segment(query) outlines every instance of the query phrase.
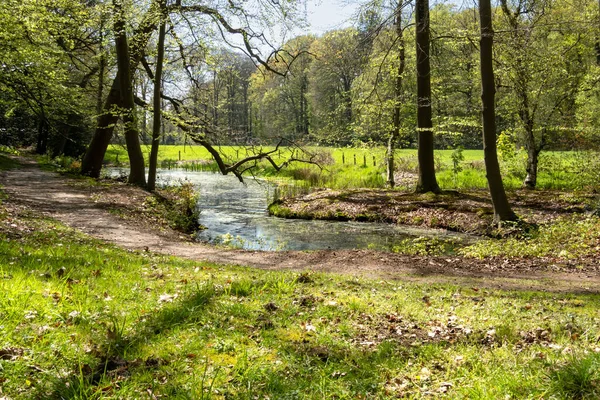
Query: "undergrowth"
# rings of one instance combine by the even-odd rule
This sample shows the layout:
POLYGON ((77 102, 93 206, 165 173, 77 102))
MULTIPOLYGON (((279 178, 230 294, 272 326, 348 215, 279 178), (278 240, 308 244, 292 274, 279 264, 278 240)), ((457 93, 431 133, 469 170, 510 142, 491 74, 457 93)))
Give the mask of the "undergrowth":
POLYGON ((537 230, 531 232, 526 236, 513 237, 476 243, 460 250, 460 253, 466 256, 482 258, 493 256, 516 257, 555 257, 568 259, 589 256, 597 256, 600 252, 600 217, 591 215, 587 216, 576 215, 570 217, 566 217, 550 223, 540 224, 537 230))
POLYGON ((200 210, 198 206, 198 190, 194 185, 188 182, 184 182, 178 185, 165 187, 158 190, 150 196, 148 196, 145 203, 150 213, 157 214, 163 216, 171 227, 176 230, 186 233, 193 233, 202 228, 199 223, 200 210))

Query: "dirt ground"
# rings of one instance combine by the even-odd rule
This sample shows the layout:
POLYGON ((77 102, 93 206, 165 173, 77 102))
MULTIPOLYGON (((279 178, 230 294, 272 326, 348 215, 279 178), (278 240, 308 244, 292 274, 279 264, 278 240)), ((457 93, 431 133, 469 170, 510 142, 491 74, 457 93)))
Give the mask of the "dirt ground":
MULTIPOLYGON (((579 292, 600 293, 600 261, 594 258, 574 261, 562 261, 546 258, 504 258, 478 259, 458 257, 434 257, 410 256, 370 250, 279 251, 275 252, 237 250, 192 242, 189 238, 151 221, 125 219, 107 210, 116 206, 125 209, 129 203, 143 201, 146 195, 141 189, 129 186, 92 186, 40 169, 32 160, 20 159, 22 168, 0 172, 0 183, 9 197, 3 201, 10 213, 33 212, 54 218, 67 225, 92 236, 131 250, 148 251, 201 261, 205 261, 229 265, 239 265, 269 270, 280 270, 328 272, 368 277, 383 280, 399 280, 426 283, 447 283, 480 287, 561 292, 579 292)), ((7 229, 13 229, 9 215, 8 220, 0 222, 7 229)), ((563 209, 557 206, 556 213, 563 209)))

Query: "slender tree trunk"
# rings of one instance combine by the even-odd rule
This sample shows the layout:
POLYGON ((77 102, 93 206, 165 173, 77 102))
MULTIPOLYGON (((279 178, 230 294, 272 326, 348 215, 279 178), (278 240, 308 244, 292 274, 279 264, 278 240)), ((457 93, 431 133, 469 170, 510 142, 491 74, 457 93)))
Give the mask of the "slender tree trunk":
POLYGON ((440 189, 437 182, 435 174, 434 155, 434 145, 431 100, 430 67, 430 35, 429 0, 416 0, 416 30, 417 98, 417 123, 418 145, 419 178, 416 191, 420 193, 431 192, 439 193, 440 189))
POLYGON ((600 29, 597 28, 600 28, 600 0, 598 0, 598 6, 597 10, 598 14, 596 34, 595 48, 596 56, 596 63, 599 67, 600 65, 600 29))
POLYGON ((537 182, 538 167, 539 157, 539 151, 534 142, 527 145, 526 177, 522 186, 527 189, 535 189, 537 182))
MULTIPOLYGON (((154 79, 153 118, 153 127, 151 151, 149 163, 148 184, 147 188, 152 192, 155 188, 157 161, 160 137, 161 119, 161 97, 160 97, 162 86, 162 75, 164 56, 164 45, 166 33, 166 23, 165 16, 161 15, 161 21, 159 31, 156 67, 154 79)), ((161 0, 161 9, 164 9, 165 4, 164 0, 161 0)))
POLYGON ((135 117, 135 111, 133 85, 131 74, 129 50, 125 27, 125 23, 122 6, 122 0, 113 0, 113 5, 115 12, 115 20, 114 24, 115 36, 115 48, 116 52, 119 76, 119 87, 121 96, 121 103, 123 107, 123 114, 124 132, 130 164, 130 171, 128 179, 128 183, 145 187, 146 185, 144 160, 139 141, 139 134, 135 117))
POLYGON ((38 124, 38 135, 36 149, 36 154, 45 154, 47 151, 49 135, 48 123, 47 122, 43 111, 38 124))
POLYGON ((479 0, 479 6, 481 30, 480 47, 480 60, 482 91, 481 93, 482 105, 483 140, 484 150, 484 158, 488 183, 494 210, 494 223, 517 220, 517 216, 512 210, 507 198, 503 184, 497 153, 496 136, 495 91, 495 84, 493 64, 493 41, 494 33, 492 23, 491 0, 479 0))
MULTIPOLYGON (((147 136, 148 126, 148 118, 147 113, 145 108, 142 108, 141 113, 141 144, 148 144, 147 136)), ((140 83, 141 98, 146 103, 148 84, 143 77, 140 83)))
POLYGON ((98 82, 98 86, 96 98, 96 113, 98 116, 102 113, 103 107, 104 88, 104 84, 107 62, 104 47, 102 44, 104 39, 104 19, 102 16, 100 23, 100 36, 99 40, 101 44, 99 49, 100 53, 99 63, 98 82))
POLYGON ((401 121, 401 116, 400 118, 403 84, 403 76, 405 68, 405 47, 403 35, 402 18, 402 11, 404 4, 404 0, 399 0, 396 11, 396 34, 399 47, 398 52, 398 64, 397 75, 395 85, 395 96, 393 123, 392 131, 388 140, 388 144, 386 153, 387 183, 392 189, 395 185, 395 179, 394 175, 395 169, 395 161, 394 157, 395 145, 400 135, 401 121))
MULTIPOLYGON (((536 142, 534 133, 535 117, 535 113, 530 106, 529 89, 531 77, 527 63, 520 57, 516 57, 514 63, 514 74, 516 75, 515 90, 519 103, 518 105, 519 109, 518 113, 525 133, 525 147, 527 151, 527 156, 526 177, 523 183, 523 187, 529 189, 535 189, 537 182, 538 156, 542 148, 542 142, 538 145, 536 142)), ((500 4, 504 14, 507 16, 511 29, 512 40, 519 46, 525 46, 525 41, 520 39, 520 35, 527 30, 519 24, 519 11, 511 12, 507 0, 501 0, 500 4)), ((515 48, 515 51, 527 51, 520 48, 515 48)), ((519 10, 523 5, 519 2, 519 10)))

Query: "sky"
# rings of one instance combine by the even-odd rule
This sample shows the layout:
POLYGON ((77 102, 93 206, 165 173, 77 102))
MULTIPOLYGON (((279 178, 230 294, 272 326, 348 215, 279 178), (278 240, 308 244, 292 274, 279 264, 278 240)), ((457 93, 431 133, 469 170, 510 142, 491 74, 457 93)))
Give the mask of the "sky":
POLYGON ((315 34, 321 34, 329 30, 347 26, 350 25, 350 19, 357 10, 357 3, 344 5, 341 1, 333 0, 309 0, 307 6, 307 17, 310 24, 310 31, 315 34))
MULTIPOLYGON (((307 4, 306 8, 308 21, 310 25, 309 32, 319 35, 327 31, 343 27, 350 26, 352 23, 351 19, 356 13, 360 4, 366 2, 355 0, 306 0, 307 4)), ((473 6, 473 0, 430 0, 430 5, 440 2, 448 4, 453 4, 457 6, 473 6)))

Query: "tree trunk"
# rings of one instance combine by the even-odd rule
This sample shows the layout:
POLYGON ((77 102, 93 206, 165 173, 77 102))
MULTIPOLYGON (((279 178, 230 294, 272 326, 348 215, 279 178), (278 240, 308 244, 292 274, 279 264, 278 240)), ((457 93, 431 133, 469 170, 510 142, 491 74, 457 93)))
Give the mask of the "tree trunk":
POLYGON ((497 152, 496 137, 495 92, 495 84, 493 64, 493 41, 494 33, 492 23, 491 0, 479 0, 479 6, 481 30, 480 47, 480 60, 482 91, 481 93, 482 105, 483 140, 486 174, 494 211, 494 223, 500 223, 504 221, 517 221, 517 216, 512 210, 505 192, 501 175, 497 152))
POLYGON ((104 112, 97 117, 97 124, 95 133, 84 157, 82 161, 81 174, 97 178, 99 177, 106 150, 112 137, 115 124, 118 122, 118 115, 114 114, 111 110, 120 104, 120 98, 119 83, 121 79, 118 71, 104 104, 104 112))
POLYGON ((523 184, 523 187, 527 189, 535 189, 537 182, 538 163, 539 157, 539 152, 534 143, 533 145, 527 145, 527 155, 526 172, 527 174, 523 184))
POLYGON ((435 174, 434 155, 434 146, 431 101, 430 68, 430 60, 429 55, 430 39, 429 0, 416 0, 416 49, 417 89, 417 123, 418 145, 419 180, 417 186, 416 191, 420 193, 431 192, 439 193, 440 189, 437 182, 435 174))
POLYGON ((399 45, 398 64, 397 75, 395 85, 395 96, 393 123, 392 131, 388 141, 386 156, 387 180, 388 186, 392 188, 395 186, 395 179, 394 175, 395 169, 395 161, 394 157, 395 145, 400 134, 401 122, 400 116, 403 85, 403 76, 405 68, 405 50, 402 23, 402 11, 404 4, 404 0, 398 2, 396 13, 396 34, 399 45))
MULTIPOLYGON (((161 15, 161 21, 159 31, 156 67, 154 79, 153 110, 153 126, 151 150, 149 164, 148 183, 147 188, 152 192, 155 188, 157 161, 160 137, 161 119, 161 85, 164 56, 164 45, 166 33, 166 25, 165 16, 161 15)), ((164 9, 165 4, 164 0, 161 0, 161 9, 164 9)))
MULTIPOLYGON (((598 29, 596 29, 595 54, 596 52, 596 65, 600 66, 600 29, 598 29)), ((598 6, 597 10, 598 14, 597 27, 598 28, 600 27, 600 0, 598 0, 598 6)))
MULTIPOLYGON (((104 103, 104 113, 99 113, 97 120, 97 124, 95 133, 84 157, 82 161, 81 174, 96 178, 99 177, 106 150, 111 140, 115 125, 118 120, 118 116, 114 112, 115 108, 121 107, 120 80, 120 74, 118 70, 113 81, 108 95, 104 103)), ((150 8, 146 13, 143 19, 135 33, 131 45, 130 70, 137 68, 142 56, 144 50, 152 34, 156 28, 156 23, 155 12, 157 12, 155 2, 153 1, 150 8)))
POLYGON ((43 114, 40 116, 40 120, 38 124, 38 135, 36 149, 36 154, 46 154, 48 145, 49 133, 48 124, 44 115, 43 114))
POLYGON ((118 67, 120 96, 123 109, 123 114, 124 132, 130 164, 130 170, 128 183, 146 187, 144 160, 139 141, 139 134, 135 117, 133 85, 130 66, 129 48, 127 38, 121 0, 113 0, 113 4, 115 11, 115 20, 114 24, 115 36, 115 47, 118 67))

